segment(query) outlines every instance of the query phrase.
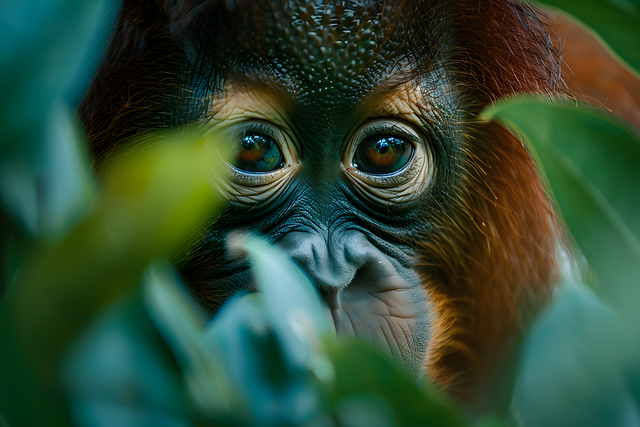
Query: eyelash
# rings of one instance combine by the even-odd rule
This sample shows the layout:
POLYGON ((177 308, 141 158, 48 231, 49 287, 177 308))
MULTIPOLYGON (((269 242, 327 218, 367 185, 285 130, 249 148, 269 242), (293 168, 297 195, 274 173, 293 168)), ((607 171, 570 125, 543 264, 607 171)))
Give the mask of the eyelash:
POLYGON ((415 145, 419 140, 418 135, 412 133, 407 131, 402 127, 398 125, 394 124, 378 124, 369 127, 364 130, 359 136, 356 146, 368 138, 373 136, 382 135, 388 135, 403 138, 415 145))
POLYGON ((272 138, 278 145, 282 149, 283 140, 281 142, 282 136, 275 132, 273 128, 264 124, 257 122, 253 122, 239 127, 237 131, 239 135, 243 137, 247 135, 257 134, 266 136, 272 138))

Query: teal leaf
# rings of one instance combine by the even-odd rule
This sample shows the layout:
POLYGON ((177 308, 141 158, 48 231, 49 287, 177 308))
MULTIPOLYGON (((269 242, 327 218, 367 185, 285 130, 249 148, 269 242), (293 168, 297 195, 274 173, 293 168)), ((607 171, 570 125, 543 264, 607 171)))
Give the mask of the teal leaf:
POLYGON ((66 352, 60 374, 70 415, 74 425, 84 427, 124 425, 168 427, 187 427, 190 416, 186 390, 181 376, 172 357, 144 309, 140 296, 137 292, 133 297, 119 301, 101 312, 77 338, 66 352))
MULTIPOLYGON (((150 266, 144 279, 145 304, 156 326, 163 336, 180 365, 189 392, 194 402, 206 415, 217 416, 223 413, 239 409, 240 404, 223 359, 223 350, 217 340, 208 345, 204 328, 205 322, 201 311, 195 304, 188 293, 182 286, 174 269, 165 262, 156 262, 150 266)), ((249 314, 260 310, 247 310, 242 313, 249 314)))
POLYGON ((321 417, 326 388, 332 385, 334 370, 324 351, 324 342, 331 337, 327 314, 315 289, 299 268, 283 251, 260 238, 249 234, 229 237, 231 250, 246 256, 250 262, 257 292, 236 298, 225 305, 220 313, 207 329, 208 343, 218 343, 224 354, 228 371, 234 384, 242 384, 242 394, 252 422, 263 425, 301 425, 321 417))
POLYGON ((317 291, 297 265, 283 252, 275 247, 269 245, 263 240, 252 235, 245 235, 232 238, 231 244, 245 252, 252 266, 252 271, 256 286, 261 294, 268 323, 273 329, 290 364, 302 367, 308 366, 314 353, 319 352, 320 338, 330 331, 327 311, 323 305, 317 291))
POLYGON ((578 2, 571 0, 542 0, 541 3, 568 13, 584 27, 592 32, 617 60, 638 77, 640 77, 640 50, 638 46, 640 38, 640 2, 636 0, 583 0, 578 2))
POLYGON ((0 158, 0 198, 5 210, 29 235, 48 238, 59 238, 69 230, 72 225, 88 212, 95 199, 95 184, 90 169, 90 162, 86 153, 85 142, 78 126, 64 105, 57 101, 50 109, 47 116, 47 130, 37 150, 19 150, 0 158))
POLYGON ((168 265, 155 264, 150 268, 145 281, 145 300, 152 318, 166 340, 180 364, 192 399, 200 414, 208 419, 221 423, 274 426, 301 425, 323 417, 326 398, 326 389, 332 384, 334 370, 323 349, 326 335, 329 331, 326 314, 315 290, 301 271, 279 248, 270 246, 262 239, 250 235, 234 236, 231 246, 242 251, 248 258, 252 266, 258 292, 236 296, 226 303, 210 324, 204 327, 205 321, 201 309, 196 306, 172 269, 168 265))
POLYGON ((330 358, 335 367, 335 385, 331 400, 339 417, 345 417, 345 421, 356 421, 368 414, 358 414, 352 405, 345 414, 345 403, 357 397, 364 401, 359 405, 362 410, 379 400, 384 403, 378 406, 381 424, 394 425, 405 427, 420 425, 455 426, 465 425, 464 412, 445 397, 420 389, 416 381, 408 377, 401 369, 378 350, 369 344, 351 340, 340 340, 334 345, 330 346, 330 358))
POLYGON ((27 151, 38 150, 46 132, 46 118, 53 103, 62 96, 76 74, 100 20, 104 16, 105 1, 60 0, 54 1, 26 0, 17 2, 4 2, 0 8, 0 40, 4 41, 0 46, 0 90, 3 95, 0 101, 0 129, 3 135, 0 145, 0 158, 13 150, 27 151))
POLYGON ((523 425, 540 426, 618 426, 637 425, 640 421, 640 411, 630 383, 633 371, 637 371, 640 358, 640 347, 636 337, 620 317, 581 284, 565 283, 551 308, 536 323, 523 348, 523 356, 517 378, 514 399, 517 415, 523 425))

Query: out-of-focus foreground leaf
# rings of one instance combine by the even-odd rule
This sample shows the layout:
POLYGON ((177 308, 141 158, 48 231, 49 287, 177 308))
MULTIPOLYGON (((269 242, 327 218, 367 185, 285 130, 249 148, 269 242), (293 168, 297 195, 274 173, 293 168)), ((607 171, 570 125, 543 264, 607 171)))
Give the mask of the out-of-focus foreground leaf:
MULTIPOLYGON (((55 382, 58 357, 69 341, 97 311, 135 286, 150 260, 166 256, 199 237, 199 230, 210 215, 215 205, 215 197, 210 184, 213 178, 210 155, 214 142, 195 132, 149 137, 144 145, 139 145, 127 155, 119 156, 106 174, 101 195, 94 211, 60 240, 39 242, 25 252, 11 279, 8 290, 2 302, 3 345, 13 348, 13 356, 32 368, 40 380, 55 382)), ((9 360, 1 360, 4 385, 22 381, 10 368, 9 360)), ((11 387, 3 387, 4 404, 11 387)), ((2 359, 11 358, 10 352, 4 352, 2 359)), ((8 400, 19 400, 19 393, 8 400)))
POLYGON ((571 0, 543 0, 539 3, 558 9, 571 15, 581 22, 583 26, 592 31, 594 35, 599 36, 601 42, 618 61, 640 78, 640 50, 638 46, 640 38, 640 0, 582 0, 578 2, 571 0))
POLYGON ((382 355, 369 344, 358 341, 341 341, 331 347, 331 359, 335 367, 336 382, 332 398, 335 413, 342 425, 350 425, 362 427, 375 425, 408 427, 417 425, 460 426, 465 425, 463 412, 453 404, 440 396, 433 396, 420 389, 415 381, 411 379, 386 357, 382 355))
POLYGON ((48 114, 41 119, 46 128, 39 145, 28 149, 19 149, 0 158, 0 200, 6 212, 30 235, 53 238, 59 237, 68 231, 81 217, 89 211, 94 202, 95 183, 79 126, 65 106, 58 102, 52 106, 48 114))
POLYGON ((203 416, 224 424, 291 426, 304 425, 322 417, 325 404, 324 391, 333 381, 333 368, 323 352, 322 343, 329 331, 326 315, 316 291, 296 265, 277 248, 270 246, 260 239, 249 235, 235 238, 231 245, 240 253, 244 253, 252 264, 257 293, 241 295, 228 302, 222 310, 208 326, 204 326, 198 309, 178 283, 170 268, 158 265, 151 269, 146 281, 146 301, 152 318, 167 341, 180 364, 193 401, 203 416))
POLYGON ((453 405, 429 395, 385 356, 369 345, 350 340, 336 339, 329 327, 328 313, 316 291, 298 267, 279 249, 252 235, 234 235, 229 243, 233 252, 246 255, 251 264, 257 292, 238 296, 228 302, 208 326, 203 326, 199 310, 192 301, 169 266, 156 265, 150 270, 145 283, 145 300, 152 318, 172 350, 181 367, 189 393, 201 416, 222 425, 305 426, 332 426, 338 420, 341 425, 366 426, 410 426, 431 423, 441 426, 457 426, 463 424, 453 405))
POLYGON ((514 399, 517 417, 527 426, 554 427, 574 426, 589 427, 612 426, 637 426, 640 422, 638 399, 640 395, 640 354, 637 335, 612 309, 605 305, 584 285, 565 282, 550 311, 540 318, 524 346, 522 361, 515 389, 514 399))
POLYGON ((635 129, 620 119, 601 115, 592 110, 564 104, 554 105, 529 98, 501 103, 484 114, 485 118, 497 117, 520 134, 543 166, 563 217, 574 239, 588 260, 597 280, 596 291, 610 307, 603 304, 583 285, 566 285, 550 311, 538 323, 526 345, 516 394, 522 417, 532 425, 635 425, 640 419, 637 403, 640 399, 640 350, 637 335, 640 330, 640 313, 637 308, 640 304, 640 192, 637 187, 640 180, 640 141, 635 129))
MULTIPOLYGON (((322 305, 318 294, 295 264, 281 251, 252 236, 245 236, 231 243, 246 253, 251 262, 257 287, 263 300, 265 322, 271 329, 280 349, 284 369, 292 380, 287 391, 270 390, 271 396, 280 394, 281 410, 287 408, 284 413, 289 414, 288 425, 312 425, 314 421, 321 425, 321 420, 330 425, 327 409, 338 419, 339 425, 362 426, 410 426, 430 424, 442 426, 454 426, 463 425, 453 405, 448 405, 429 396, 393 362, 370 345, 347 339, 334 339, 328 321, 329 311, 322 305), (330 391, 322 412, 322 390, 330 391), (315 378, 304 377, 305 367, 315 378)), ((265 393, 262 398, 266 403, 274 398, 265 393)), ((241 373, 242 365, 238 364, 234 367, 241 373)), ((231 329, 226 325, 220 332, 231 329)), ((256 381, 247 377, 247 383, 256 381)), ((257 418, 262 422, 267 418, 257 418)), ((239 351, 231 354, 243 354, 239 351)))
POLYGON ((136 292, 132 296, 111 305, 98 315, 73 343, 64 360, 61 376, 71 420, 75 427, 108 427, 113 426, 186 427, 189 416, 189 406, 183 378, 165 344, 145 310, 140 293, 136 292))
POLYGON ((58 0, 54 1, 26 0, 19 2, 4 2, 0 8, 0 77, 0 90, 3 95, 0 101, 0 199, 6 212, 29 234, 36 236, 60 236, 82 215, 86 213, 91 202, 86 187, 92 185, 84 147, 77 128, 61 98, 76 74, 105 10, 104 1, 58 0))
POLYGON ((84 56, 87 47, 105 9, 104 1, 64 0, 51 1, 25 0, 17 2, 4 2, 0 8, 0 54, 0 90, 3 95, 0 102, 0 127, 3 131, 0 156, 16 148, 30 150, 40 144, 45 124, 44 118, 48 116, 51 105, 58 99, 68 86, 84 56))

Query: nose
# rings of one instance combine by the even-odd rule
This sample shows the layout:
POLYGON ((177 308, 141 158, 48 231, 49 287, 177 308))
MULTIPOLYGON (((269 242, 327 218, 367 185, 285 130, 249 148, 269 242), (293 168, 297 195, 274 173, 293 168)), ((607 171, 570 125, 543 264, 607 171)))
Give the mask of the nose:
POLYGON ((363 254, 354 252, 355 242, 342 238, 327 239, 318 233, 310 232, 290 232, 281 239, 279 244, 295 262, 299 264, 313 282, 320 290, 325 291, 332 289, 339 289, 349 284, 353 279, 357 271, 364 263, 363 254))
POLYGON ((349 286, 354 280, 358 271, 369 265, 379 265, 382 260, 377 258, 384 256, 363 234, 354 231, 341 233, 328 238, 316 232, 290 232, 281 239, 279 244, 303 270, 322 295, 330 309, 340 309, 340 291, 349 286))
POLYGON ((354 231, 347 231, 327 237, 317 232, 288 232, 278 243, 304 271, 320 293, 331 311, 340 309, 340 296, 347 287, 354 286, 357 281, 360 288, 363 284, 361 282, 365 275, 372 289, 378 287, 373 283, 381 280, 388 281, 391 276, 395 276, 395 271, 381 251, 377 248, 361 233, 354 231))

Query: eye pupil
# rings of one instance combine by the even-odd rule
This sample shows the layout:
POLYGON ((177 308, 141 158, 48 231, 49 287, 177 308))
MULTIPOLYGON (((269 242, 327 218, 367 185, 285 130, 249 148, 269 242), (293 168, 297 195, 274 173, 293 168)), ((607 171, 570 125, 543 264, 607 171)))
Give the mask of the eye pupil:
POLYGON ((245 134, 234 152, 234 157, 231 163, 238 169, 245 172, 256 173, 261 173, 273 171, 284 166, 284 157, 277 143, 270 137, 258 134, 245 134))
POLYGON ((255 139, 256 138, 260 138, 260 137, 256 135, 252 135, 250 136, 245 136, 242 141, 242 146, 245 150, 249 151, 253 149, 256 144, 255 139))
POLYGON ((388 151, 390 147, 387 138, 382 138, 376 142, 375 147, 379 154, 384 154, 388 151))
POLYGON ((358 169, 364 172, 374 174, 388 174, 393 173, 403 168, 410 160, 414 150, 413 145, 408 141, 403 138, 394 136, 376 135, 365 139, 359 144, 354 155, 354 166, 358 169))

